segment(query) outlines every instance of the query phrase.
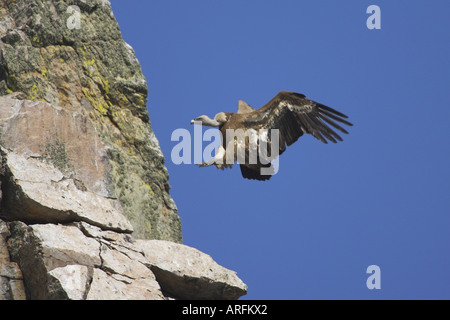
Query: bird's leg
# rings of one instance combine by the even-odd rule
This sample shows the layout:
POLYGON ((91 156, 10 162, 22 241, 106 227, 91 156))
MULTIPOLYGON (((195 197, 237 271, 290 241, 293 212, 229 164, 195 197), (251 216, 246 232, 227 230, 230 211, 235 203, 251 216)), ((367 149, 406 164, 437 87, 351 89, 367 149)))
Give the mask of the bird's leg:
POLYGON ((198 165, 200 167, 207 167, 212 165, 215 164, 215 158, 212 159, 208 161, 203 162, 198 164, 195 165, 198 165))
POLYGON ((208 161, 203 162, 199 164, 196 164, 200 167, 205 167, 213 165, 217 165, 216 166, 223 164, 225 153, 225 148, 224 150, 223 146, 219 146, 218 150, 216 154, 213 158, 208 161))

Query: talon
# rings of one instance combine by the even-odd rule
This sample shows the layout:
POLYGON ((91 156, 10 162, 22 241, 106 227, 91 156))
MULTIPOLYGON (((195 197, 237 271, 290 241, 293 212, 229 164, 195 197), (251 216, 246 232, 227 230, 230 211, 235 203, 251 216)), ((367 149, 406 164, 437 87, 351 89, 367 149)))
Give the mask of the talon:
POLYGON ((206 162, 202 162, 204 163, 196 164, 196 165, 200 167, 206 167, 211 165, 213 164, 206 162))

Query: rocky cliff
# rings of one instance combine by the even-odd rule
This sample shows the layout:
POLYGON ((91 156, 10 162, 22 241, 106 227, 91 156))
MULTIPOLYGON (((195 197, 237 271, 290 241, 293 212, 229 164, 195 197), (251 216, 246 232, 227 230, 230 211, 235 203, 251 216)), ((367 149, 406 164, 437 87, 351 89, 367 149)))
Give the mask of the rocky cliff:
MULTIPOLYGON (((52 119, 41 113, 40 123, 35 122, 31 124, 28 131, 23 133, 20 143, 21 149, 53 159, 66 176, 72 176, 91 185, 98 183, 93 191, 109 197, 118 198, 122 205, 124 215, 129 219, 134 228, 134 235, 141 238, 156 238, 182 242, 181 227, 176 207, 169 194, 168 174, 164 166, 164 159, 157 140, 152 131, 146 106, 148 89, 138 61, 132 48, 124 42, 108 1, 93 0, 65 1, 1 1, 0 16, 0 95, 22 92, 20 99, 45 102, 76 114, 80 121, 90 120, 96 133, 104 147, 106 161, 96 168, 96 173, 92 176, 93 167, 80 151, 80 147, 67 145, 67 138, 73 136, 73 130, 65 131, 66 123, 58 122, 50 127, 52 119), (41 123, 46 123, 44 130, 41 123)), ((17 145, 13 137, 6 142, 5 131, 2 136, 6 143, 17 145)), ((87 141, 78 141, 80 146, 87 141)))
POLYGON ((233 272, 216 264, 211 257, 195 249, 182 245, 181 226, 176 206, 169 193, 168 174, 164 164, 164 157, 151 127, 147 107, 147 84, 132 48, 124 42, 108 0, 45 0, 35 1, 2 0, 0 4, 0 259, 0 299, 235 299, 246 293, 246 286, 233 272))

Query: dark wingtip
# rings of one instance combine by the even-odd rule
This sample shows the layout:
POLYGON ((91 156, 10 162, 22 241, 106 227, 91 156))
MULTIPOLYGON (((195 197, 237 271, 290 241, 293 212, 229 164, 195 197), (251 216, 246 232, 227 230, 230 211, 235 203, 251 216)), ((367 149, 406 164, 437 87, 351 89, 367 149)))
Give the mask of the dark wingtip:
POLYGON ((346 119, 348 118, 348 116, 332 108, 322 104, 318 104, 319 109, 323 109, 328 111, 336 115, 346 119))

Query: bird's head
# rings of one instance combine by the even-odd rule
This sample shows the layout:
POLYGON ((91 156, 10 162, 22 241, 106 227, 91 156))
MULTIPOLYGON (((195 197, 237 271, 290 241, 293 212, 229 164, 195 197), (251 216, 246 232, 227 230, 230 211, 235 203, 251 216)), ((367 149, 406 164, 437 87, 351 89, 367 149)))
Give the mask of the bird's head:
POLYGON ((225 113, 222 112, 215 115, 214 119, 212 119, 205 115, 202 115, 190 121, 191 124, 199 124, 204 126, 217 127, 218 127, 223 124, 227 121, 227 118, 225 113))
POLYGON ((205 115, 202 115, 198 117, 190 121, 192 122, 189 123, 193 124, 197 124, 205 126, 217 127, 220 125, 216 120, 212 119, 205 115))

